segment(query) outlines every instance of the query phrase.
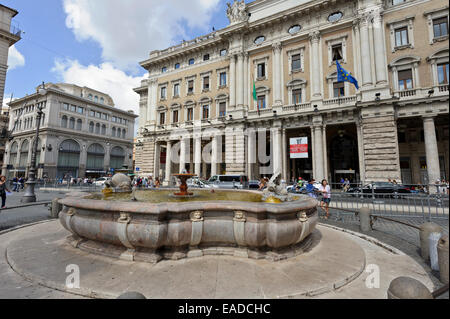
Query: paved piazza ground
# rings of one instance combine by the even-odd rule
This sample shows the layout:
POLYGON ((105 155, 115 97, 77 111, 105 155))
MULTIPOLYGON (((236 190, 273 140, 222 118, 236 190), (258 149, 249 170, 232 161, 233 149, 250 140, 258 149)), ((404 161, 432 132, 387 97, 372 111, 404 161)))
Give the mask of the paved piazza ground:
MULTIPOLYGON (((0 218, 0 298, 38 299, 51 298, 114 298, 126 291, 140 291, 149 298, 227 298, 236 299, 259 298, 325 298, 329 299, 344 298, 385 299, 389 283, 398 276, 409 276, 423 282, 431 291, 441 286, 438 279, 438 273, 432 271, 419 255, 419 238, 417 230, 395 223, 378 220, 374 225, 374 230, 365 234, 359 233, 358 220, 353 216, 332 211, 332 218, 326 221, 322 219, 315 233, 312 247, 306 254, 281 262, 257 261, 239 258, 211 256, 179 261, 164 261, 154 265, 143 263, 132 263, 99 256, 94 256, 67 245, 65 240, 69 233, 56 221, 50 220, 48 208, 40 206, 1 211, 0 218), (76 264, 80 269, 80 289, 70 289, 66 287, 66 266, 76 264), (366 271, 370 265, 377 265, 380 270, 380 287, 369 289, 365 283, 370 273, 366 271)), ((38 192, 38 201, 50 200, 55 197, 64 197, 64 193, 38 192)), ((8 198, 7 207, 19 205, 22 193, 16 193, 8 198)), ((448 219, 434 220, 444 227, 444 232, 448 235, 448 219)), ((419 225, 422 220, 410 218, 403 221, 419 225)), ((440 298, 449 298, 447 294, 440 298)))

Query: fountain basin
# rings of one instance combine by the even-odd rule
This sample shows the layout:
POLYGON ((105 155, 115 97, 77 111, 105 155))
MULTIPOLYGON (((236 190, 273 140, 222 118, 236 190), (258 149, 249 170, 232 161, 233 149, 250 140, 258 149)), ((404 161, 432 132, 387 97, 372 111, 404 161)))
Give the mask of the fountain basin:
MULTIPOLYGON (((133 202, 123 198, 102 200, 101 194, 81 195, 71 196, 59 201, 63 206, 59 219, 63 227, 72 233, 70 240, 75 247, 94 253, 123 259, 156 263, 162 259, 178 259, 208 255, 227 255, 276 261, 296 256, 307 250, 311 241, 310 235, 314 230, 318 221, 317 201, 301 194, 296 201, 272 204, 255 201, 262 194, 255 191, 219 191, 216 196, 228 198, 247 198, 251 201, 218 200, 200 201, 202 197, 209 196, 209 190, 195 190, 197 200, 172 199, 173 202, 152 203, 139 201, 133 202)), ((148 191, 150 195, 174 190, 148 191)))

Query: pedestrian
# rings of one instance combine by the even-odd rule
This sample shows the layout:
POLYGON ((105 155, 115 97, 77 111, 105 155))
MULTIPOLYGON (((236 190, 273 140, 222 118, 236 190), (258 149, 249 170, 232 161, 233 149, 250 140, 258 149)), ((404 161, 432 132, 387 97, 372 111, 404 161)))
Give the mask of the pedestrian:
POLYGON ((18 182, 19 184, 19 190, 17 191, 23 190, 24 188, 24 186, 25 182, 23 177, 20 177, 18 182))
POLYGON ((322 194, 322 199, 320 205, 320 207, 326 211, 326 215, 325 219, 328 219, 329 217, 329 205, 331 201, 331 189, 327 182, 328 181, 324 179, 322 182, 320 187, 319 188, 319 192, 323 193, 322 194), (325 206, 325 210, 324 208, 325 206))
POLYGON ((14 177, 12 181, 13 181, 13 192, 18 192, 19 185, 18 184, 18 178, 16 177, 14 177))
POLYGON ((9 194, 10 190, 9 190, 6 185, 7 181, 5 176, 1 176, 0 179, 0 194, 2 201, 2 205, 1 207, 2 209, 6 208, 6 192, 8 192, 9 194))
POLYGON ((160 188, 161 185, 159 177, 156 177, 155 180, 155 188, 160 188))
POLYGON ((317 191, 314 185, 315 181, 314 179, 311 179, 306 186, 306 189, 307 195, 313 198, 317 199, 317 191))
POLYGON ((350 187, 350 182, 348 178, 346 178, 344 182, 344 189, 343 187, 344 192, 348 192, 348 191, 350 187))
POLYGON ((264 190, 266 187, 266 182, 265 178, 261 178, 260 181, 259 185, 259 189, 257 189, 261 191, 264 190))

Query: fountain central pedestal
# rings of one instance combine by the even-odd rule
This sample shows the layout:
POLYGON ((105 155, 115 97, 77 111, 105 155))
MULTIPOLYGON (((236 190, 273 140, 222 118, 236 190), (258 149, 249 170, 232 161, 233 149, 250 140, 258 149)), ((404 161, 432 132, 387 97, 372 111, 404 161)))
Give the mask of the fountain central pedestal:
POLYGON ((190 197, 194 195, 193 193, 189 193, 188 191, 188 187, 186 181, 191 178, 198 176, 195 174, 173 174, 172 176, 179 178, 181 182, 179 189, 180 189, 180 192, 172 194, 175 196, 180 197, 190 197))

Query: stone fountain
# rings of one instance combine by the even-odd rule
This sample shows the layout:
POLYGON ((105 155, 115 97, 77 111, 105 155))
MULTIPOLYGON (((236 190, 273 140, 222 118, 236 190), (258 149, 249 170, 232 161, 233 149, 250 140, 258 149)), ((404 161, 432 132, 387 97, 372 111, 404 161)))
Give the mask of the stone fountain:
POLYGON ((163 259, 174 260, 212 255, 223 255, 275 261, 293 257, 303 253, 312 244, 311 234, 314 230, 318 221, 317 200, 300 194, 293 197, 286 195, 279 184, 279 176, 274 177, 265 193, 256 191, 218 190, 213 194, 207 190, 194 190, 191 195, 187 191, 186 180, 193 176, 189 174, 176 175, 183 181, 180 189, 136 190, 131 194, 131 185, 121 176, 114 176, 109 185, 120 191, 106 195, 100 193, 84 194, 75 194, 59 201, 64 206, 58 217, 63 227, 72 233, 68 240, 73 246, 88 252, 133 261, 141 261, 155 263, 163 259), (277 198, 276 204, 264 201, 270 198, 277 198), (182 196, 173 195, 174 191, 182 196), (138 200, 132 201, 135 196, 138 200))
POLYGON ((198 175, 194 174, 190 174, 185 171, 181 172, 183 173, 177 174, 175 174, 171 175, 181 180, 180 181, 179 192, 173 194, 173 196, 187 198, 194 196, 194 194, 188 192, 187 180, 198 175))

